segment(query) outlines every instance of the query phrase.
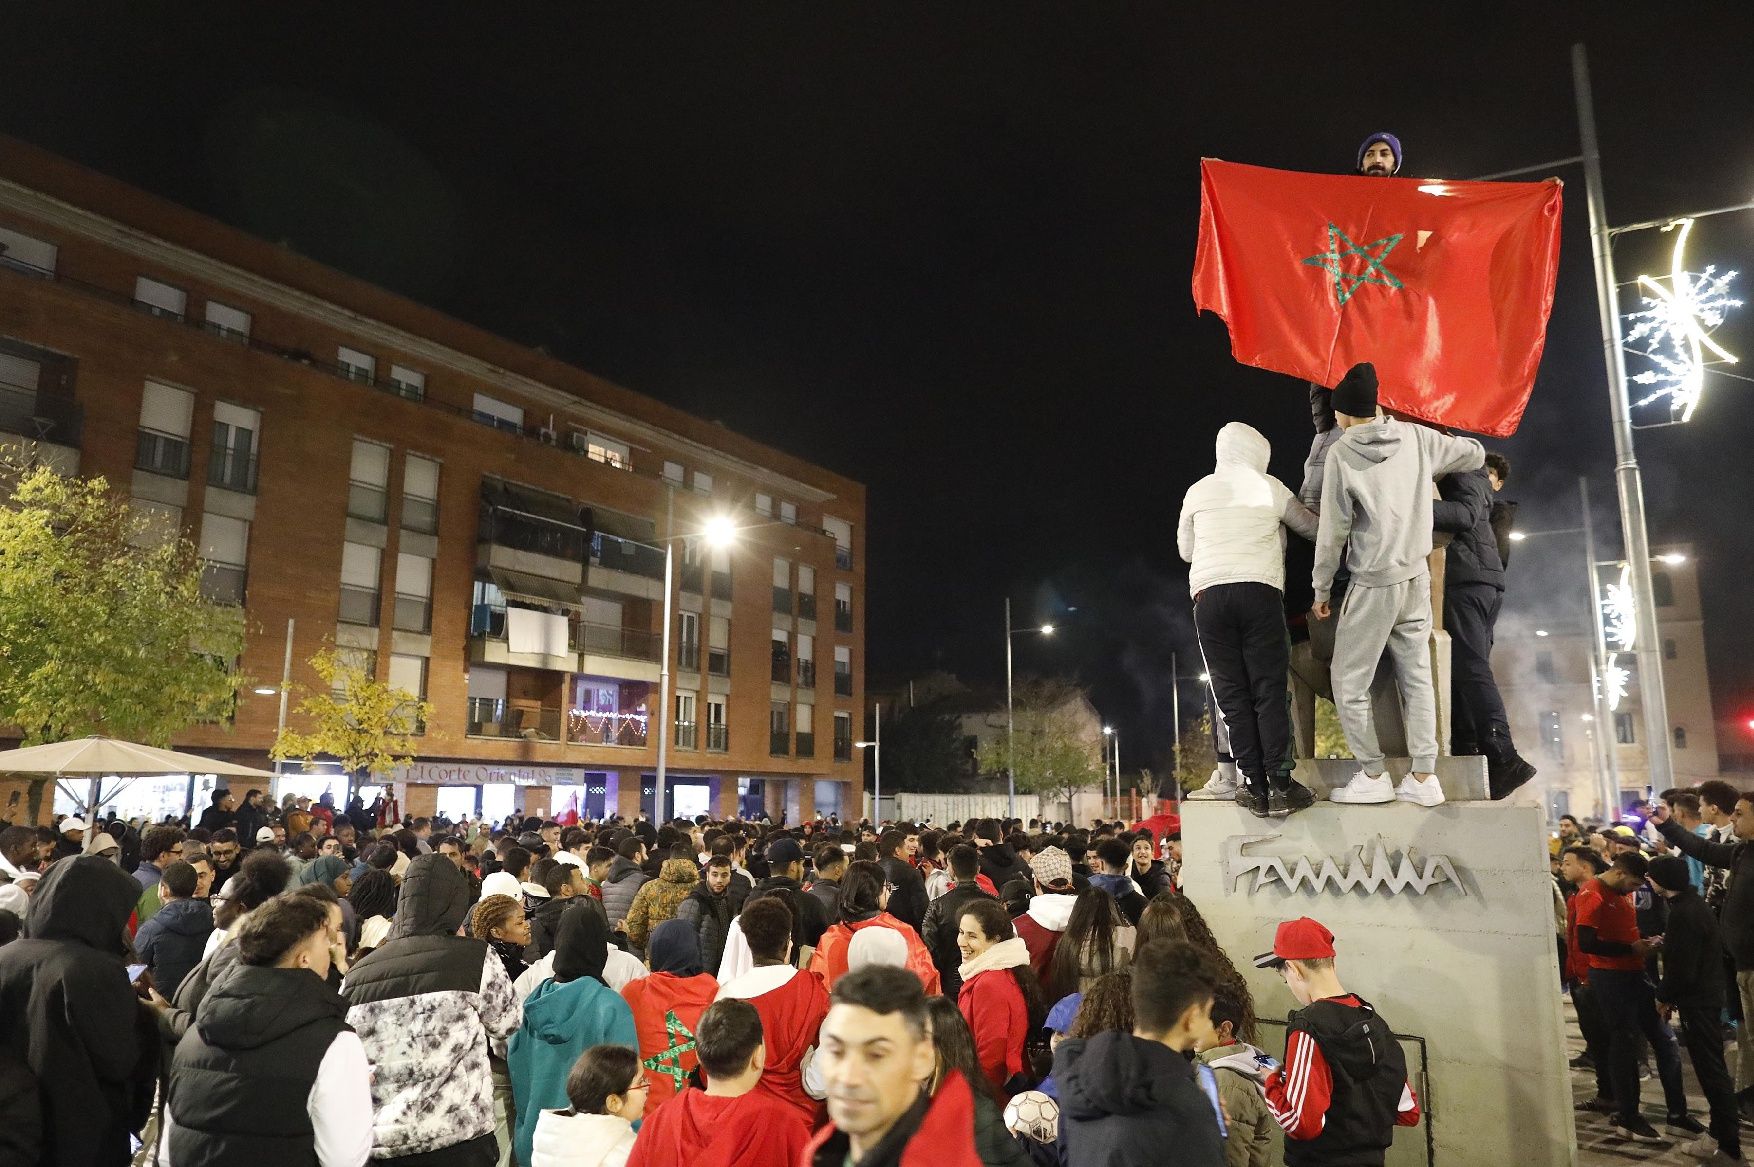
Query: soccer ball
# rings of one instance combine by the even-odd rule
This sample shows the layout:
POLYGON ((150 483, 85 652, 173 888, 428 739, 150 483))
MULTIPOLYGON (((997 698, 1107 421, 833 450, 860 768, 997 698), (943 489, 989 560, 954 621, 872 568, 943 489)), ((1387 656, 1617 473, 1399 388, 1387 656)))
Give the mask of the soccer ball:
POLYGON ((1004 1110, 1004 1122, 1008 1131, 1015 1136, 1026 1137, 1044 1144, 1053 1144, 1057 1139, 1060 1109, 1056 1100, 1039 1090, 1030 1090, 1014 1096, 1004 1110))

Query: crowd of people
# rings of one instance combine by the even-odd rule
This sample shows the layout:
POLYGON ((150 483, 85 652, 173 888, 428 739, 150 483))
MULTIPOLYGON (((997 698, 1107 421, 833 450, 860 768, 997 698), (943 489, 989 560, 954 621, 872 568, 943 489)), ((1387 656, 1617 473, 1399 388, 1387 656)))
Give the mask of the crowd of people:
POLYGON ((1307 1163, 1369 1162, 1417 1108, 1398 1062, 1381 1055, 1382 1076, 1326 1070, 1376 1056, 1354 1038, 1369 1005, 1338 987, 1331 934, 1312 920, 1287 923, 1262 957, 1314 1011, 1293 1037, 1289 1070, 1261 1051, 1249 986, 1177 884, 1180 839, 1173 816, 1134 826, 982 820, 947 825, 650 821, 457 823, 294 799, 278 807, 219 791, 194 826, 61 819, 54 827, 1 829, 0 1164, 366 1164, 556 1167, 879 1167, 935 1161, 1017 1167, 1160 1161, 1164 1146, 1181 1147, 1177 1163, 1260 1167, 1280 1138, 1307 1163))

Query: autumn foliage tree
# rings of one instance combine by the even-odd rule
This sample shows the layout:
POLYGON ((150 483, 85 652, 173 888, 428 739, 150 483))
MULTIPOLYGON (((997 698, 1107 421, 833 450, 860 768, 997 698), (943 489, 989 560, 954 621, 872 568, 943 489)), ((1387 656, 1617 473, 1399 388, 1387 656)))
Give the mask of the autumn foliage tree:
POLYGON ((319 756, 335 757, 358 784, 368 777, 380 777, 411 762, 415 747, 413 739, 432 715, 431 705, 414 693, 377 681, 372 674, 333 649, 325 649, 309 661, 326 688, 307 692, 295 709, 311 727, 307 730, 283 729, 269 753, 277 760, 296 759, 308 764, 319 756))

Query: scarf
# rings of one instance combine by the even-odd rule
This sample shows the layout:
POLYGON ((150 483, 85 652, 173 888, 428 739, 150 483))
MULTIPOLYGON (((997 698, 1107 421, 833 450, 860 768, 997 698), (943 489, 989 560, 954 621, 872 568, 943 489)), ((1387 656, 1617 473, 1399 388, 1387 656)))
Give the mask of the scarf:
POLYGON ((490 948, 498 957, 505 969, 509 979, 515 981, 529 967, 523 958, 524 947, 512 941, 489 936, 487 943, 490 948))
POLYGON ((959 968, 959 976, 964 984, 980 973, 993 970, 1026 967, 1031 963, 1026 942, 1018 936, 995 944, 982 953, 962 963, 959 968))

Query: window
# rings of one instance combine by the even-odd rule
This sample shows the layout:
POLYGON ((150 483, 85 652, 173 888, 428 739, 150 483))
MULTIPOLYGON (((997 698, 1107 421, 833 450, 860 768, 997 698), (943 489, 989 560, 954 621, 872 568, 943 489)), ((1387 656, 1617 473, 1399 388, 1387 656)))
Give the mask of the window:
POLYGON ((835 674, 834 685, 835 693, 840 696, 853 696, 853 683, 850 659, 850 647, 842 645, 834 647, 834 658, 835 674))
POLYGON ((1548 756, 1563 761, 1564 754, 1563 732, 1561 714, 1556 711, 1546 711, 1540 717, 1541 731, 1541 739, 1548 756))
POLYGON ((42 362, 8 353, 0 353, 0 384, 13 389, 27 391, 26 407, 35 410, 35 394, 39 386, 42 368, 42 362))
POLYGON ((836 711, 833 715, 833 756, 836 761, 849 761, 852 756, 853 745, 851 712, 846 711, 836 711))
POLYGON ((340 593, 340 620, 345 623, 373 627, 379 623, 378 605, 380 582, 381 551, 374 546, 344 541, 340 593))
POLYGON ((145 277, 137 277, 134 295, 135 306, 153 315, 171 318, 180 321, 186 316, 187 294, 184 290, 162 282, 145 277))
POLYGON ((240 604, 244 603, 247 556, 250 525, 247 521, 207 512, 203 517, 200 540, 200 556, 203 561, 201 588, 204 595, 213 603, 240 604))
POLYGON ((696 697, 689 693, 677 693, 675 697, 675 743, 679 748, 696 749, 697 729, 695 717, 696 697))
POLYGON ((7 228, 0 228, 0 265, 32 275, 45 276, 53 275, 56 269, 58 249, 55 245, 7 228))
POLYGON ((438 487, 440 463, 434 459, 412 454, 405 457, 401 526, 405 530, 434 534, 438 531, 438 487))
POLYGON ((706 703, 707 715, 707 750, 721 752, 728 750, 728 726, 726 720, 726 699, 721 696, 709 696, 706 703))
POLYGON ((797 524, 797 509, 795 504, 783 501, 779 505, 779 516, 782 522, 789 524, 797 524))
POLYGON ((815 688, 814 638, 810 635, 801 633, 797 636, 798 684, 801 688, 815 688))
POLYGON ((797 614, 800 618, 812 620, 816 619, 815 580, 814 567, 801 563, 798 567, 798 589, 797 614))
POLYGON ((354 438, 352 449, 348 511, 350 517, 377 523, 386 522, 390 448, 381 444, 354 438))
POLYGON ((772 604, 774 612, 790 616, 792 610, 792 595, 790 587, 791 564, 787 559, 777 558, 773 562, 773 581, 772 604))
POLYGON ((254 494, 257 483, 257 435, 260 430, 260 411, 217 401, 214 407, 213 441, 210 456, 208 482, 212 486, 241 493, 254 494))
POLYGON ((631 457, 629 444, 608 438, 596 433, 590 433, 586 442, 586 456, 592 460, 618 469, 631 470, 631 457))
POLYGON ((1618 744, 1629 745, 1636 744, 1635 720, 1631 712, 1621 711, 1614 714, 1615 730, 1615 739, 1618 744))
POLYGON ((780 684, 789 684, 791 679, 791 658, 789 636, 788 630, 775 628, 772 632, 771 659, 771 681, 780 684))
MULTIPOLYGON (((378 652, 368 649, 342 646, 335 649, 334 655, 343 669, 356 671, 362 674, 368 679, 376 679, 378 652)), ((345 696, 348 689, 347 676, 338 673, 336 685, 332 687, 332 692, 337 696, 345 696)))
POLYGON ((1543 651, 1536 654, 1536 674, 1540 680, 1549 684, 1556 684, 1558 681, 1552 652, 1543 651))
POLYGON ((136 468, 165 476, 187 479, 189 471, 189 443, 194 397, 187 391, 148 380, 144 387, 137 442, 136 468))
POLYGON ((712 598, 728 601, 732 600, 732 578, 730 572, 730 554, 728 548, 721 546, 712 548, 709 553, 711 571, 710 590, 712 598))
POLYGON ((851 584, 835 583, 835 626, 837 631, 848 633, 853 632, 852 592, 851 584))
POLYGON ((852 531, 850 523, 837 518, 825 517, 823 521, 824 529, 834 538, 836 546, 836 567, 847 571, 853 566, 852 549, 852 531))
POLYGON ((130 505, 138 522, 137 530, 131 540, 136 546, 149 547, 162 546, 181 535, 182 508, 150 500, 134 498, 130 500, 130 505))
POLYGON ((756 493, 754 506, 757 513, 766 517, 771 517, 773 513, 773 496, 761 493, 756 493))
POLYGON ((488 426, 521 433, 523 428, 524 412, 522 408, 502 402, 483 393, 474 393, 473 398, 472 420, 488 426))
POLYGON ((678 638, 677 666, 682 669, 698 672, 700 659, 699 624, 699 613, 683 611, 678 614, 677 640, 678 638))
POLYGON ((204 306, 204 325, 206 329, 226 339, 247 342, 251 331, 252 318, 250 313, 209 299, 204 306))
POLYGON ((685 470, 681 463, 666 460, 663 465, 663 479, 667 482, 678 486, 683 485, 685 478, 685 470))
POLYGON ((397 558, 393 627, 398 630, 424 634, 430 632, 432 560, 424 556, 402 553, 397 558))
POLYGON ((710 474, 696 470, 693 475, 693 488, 695 492, 705 495, 710 495, 713 490, 713 480, 710 474))
POLYGON ((1673 740, 1675 749, 1687 749, 1687 734, 1684 727, 1677 726, 1673 728, 1673 740))
POLYGON ((1655 606, 1660 607, 1671 607, 1675 605, 1672 580, 1669 573, 1659 570, 1652 573, 1652 593, 1655 606))
POLYGON ((337 368, 343 377, 364 384, 372 384, 375 378, 375 358, 369 354, 344 346, 338 346, 337 368))
POLYGON ((813 725, 814 709, 812 704, 800 702, 796 705, 795 728, 795 755, 804 758, 815 757, 813 725))
POLYGON ((787 702, 776 701, 770 703, 770 756, 781 757, 790 755, 791 745, 789 714, 789 706, 787 702))
POLYGON ((426 375, 422 372, 397 364, 392 363, 387 388, 398 395, 411 400, 423 400, 425 395, 426 375))
POLYGON ((1663 659, 1672 661, 1678 659, 1678 649, 1676 641, 1670 637, 1663 640, 1663 659))
MULTIPOLYGON (((391 689, 403 691, 418 699, 425 700, 428 662, 425 657, 407 654, 392 654, 390 658, 388 684, 391 689)), ((404 717, 404 727, 407 732, 413 734, 425 733, 425 725, 420 719, 404 717)))
POLYGON ((709 618, 708 672, 713 675, 726 677, 730 676, 729 655, 729 618, 713 616, 709 618))

